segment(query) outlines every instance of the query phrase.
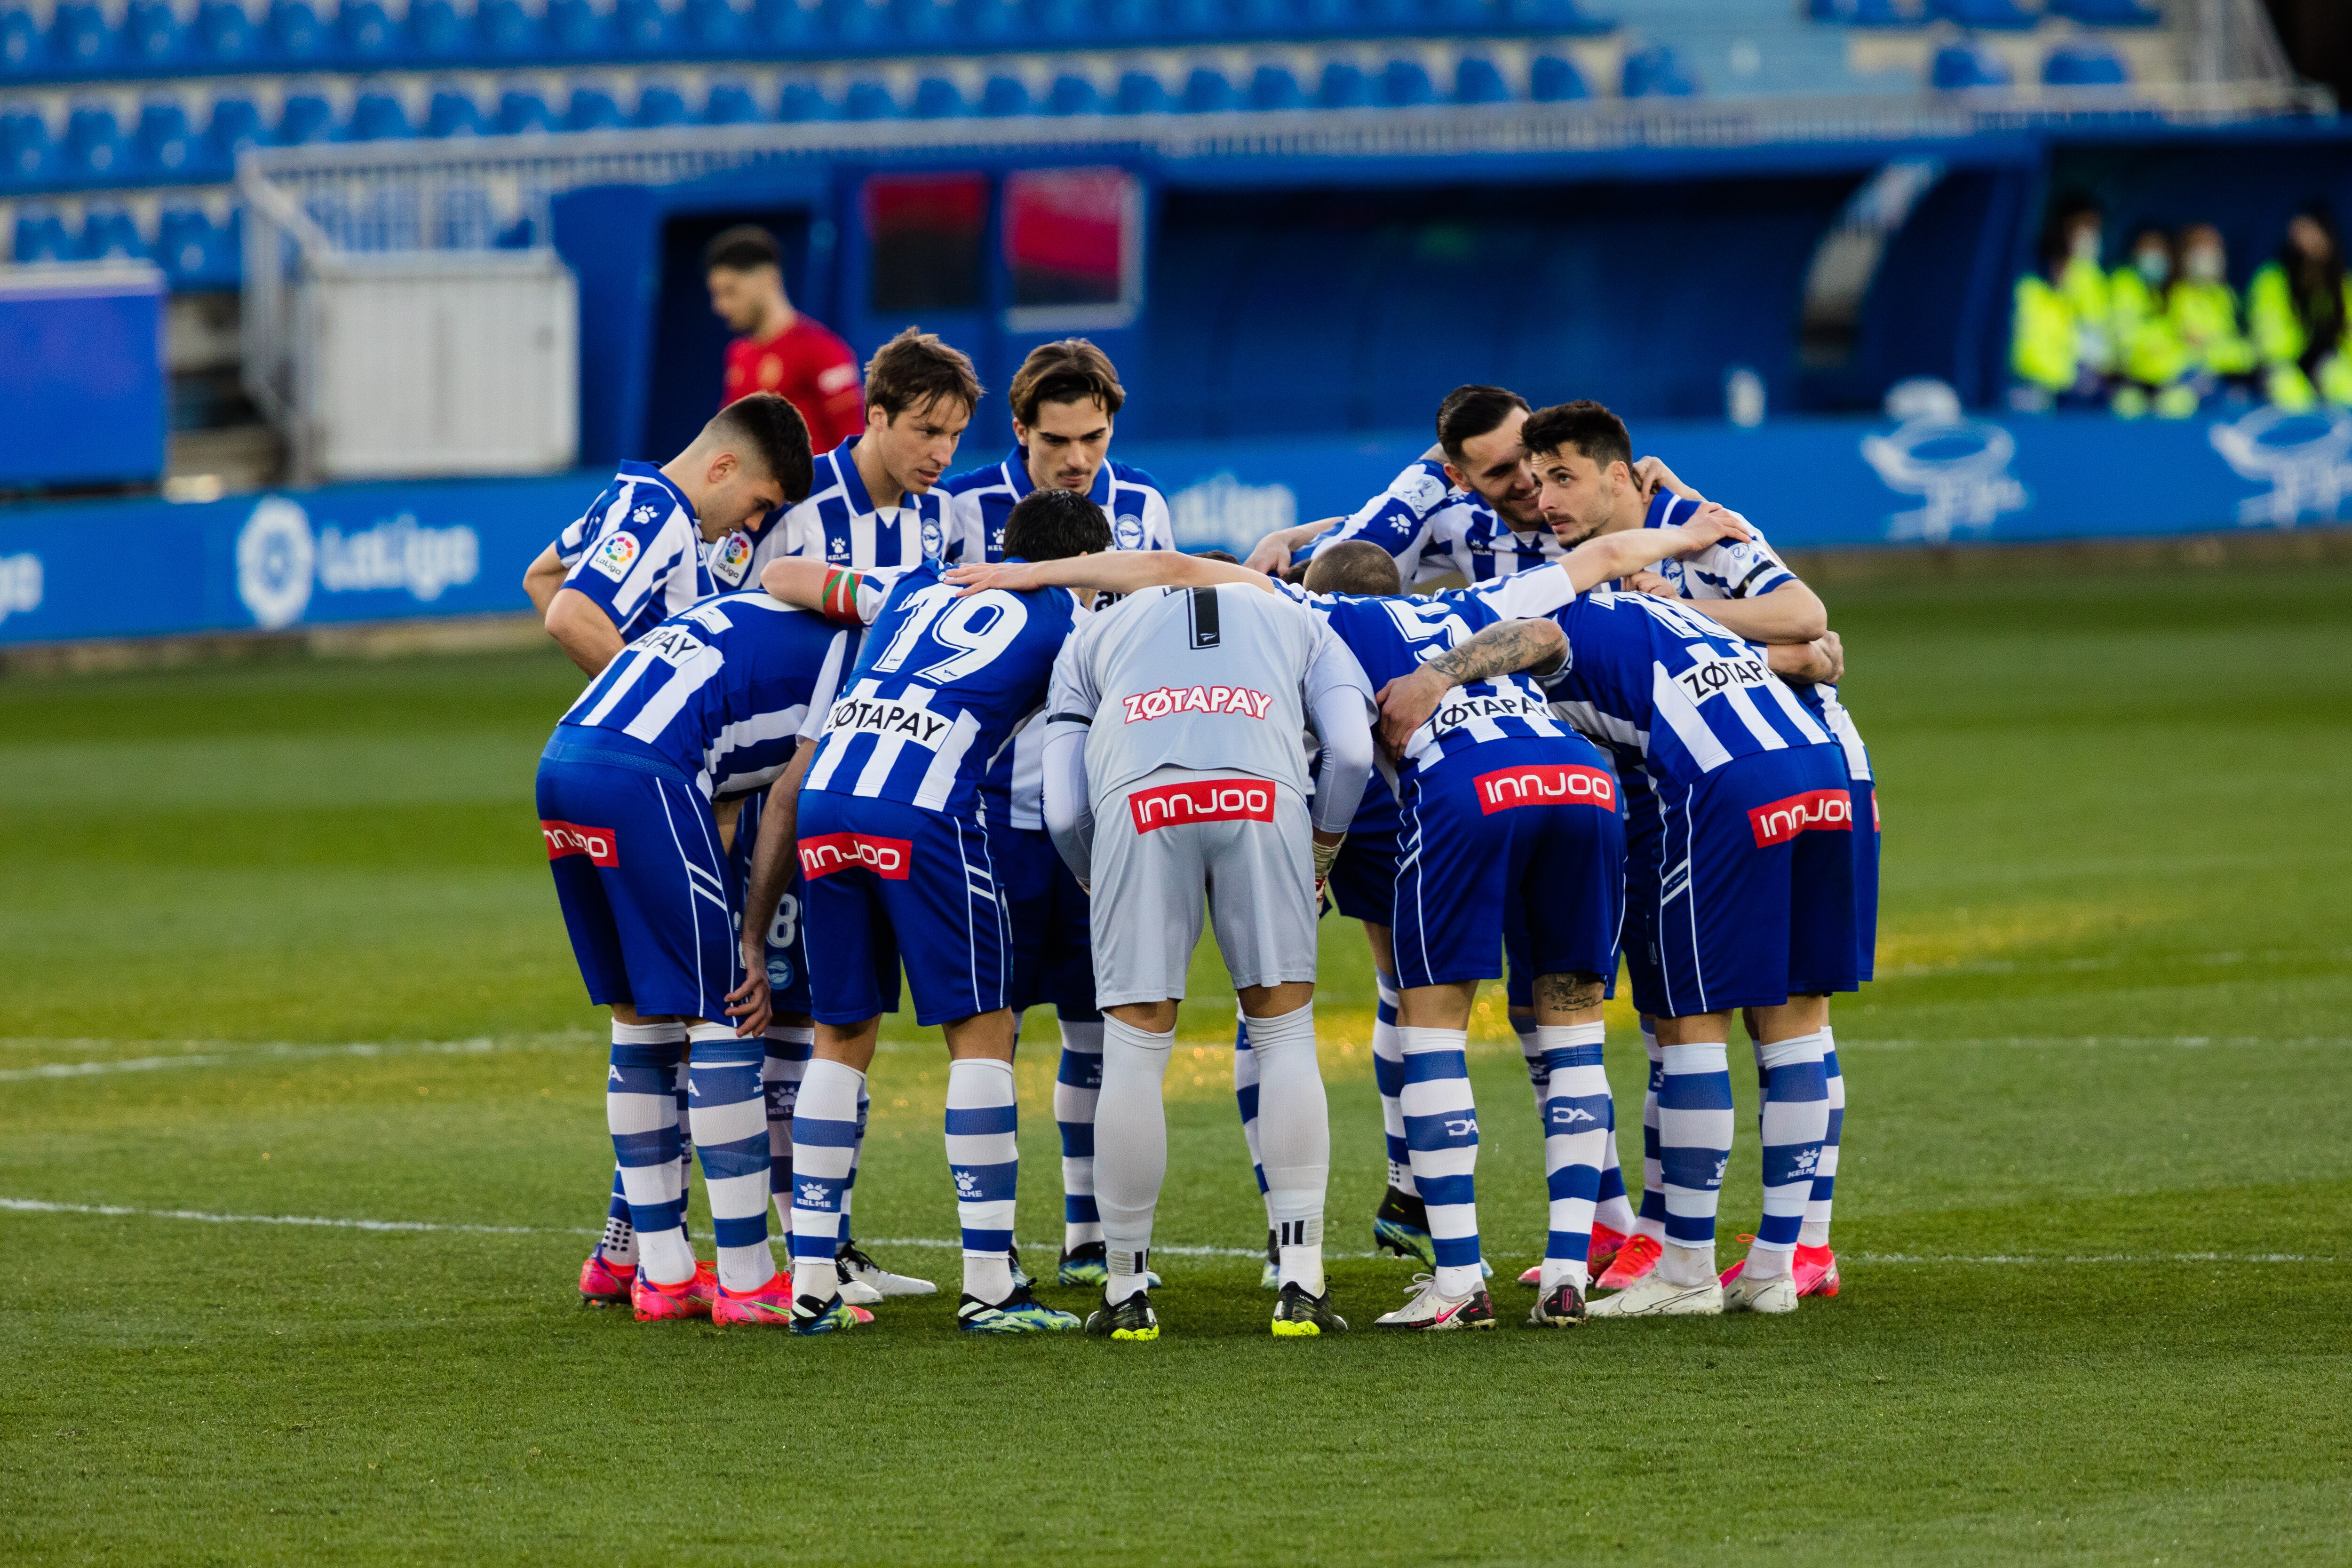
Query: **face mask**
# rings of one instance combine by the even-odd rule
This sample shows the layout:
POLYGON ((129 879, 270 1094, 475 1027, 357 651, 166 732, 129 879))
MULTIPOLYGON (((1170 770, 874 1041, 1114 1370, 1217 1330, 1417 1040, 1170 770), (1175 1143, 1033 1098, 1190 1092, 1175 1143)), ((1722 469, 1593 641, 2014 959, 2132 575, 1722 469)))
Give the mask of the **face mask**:
POLYGON ((2100 235, 2096 229, 2084 229, 2074 234, 2070 242, 2070 254, 2075 259, 2097 262, 2100 249, 2100 235))
POLYGON ((2169 274, 2169 259, 2163 252, 2151 250, 2139 253, 2135 259, 2135 267, 2143 279, 2151 285, 2161 285, 2169 274))
POLYGON ((2193 252, 2185 259, 2185 271, 2189 277, 2200 282, 2213 282, 2221 280, 2224 273, 2224 260, 2222 255, 2215 250, 2205 249, 2193 252))

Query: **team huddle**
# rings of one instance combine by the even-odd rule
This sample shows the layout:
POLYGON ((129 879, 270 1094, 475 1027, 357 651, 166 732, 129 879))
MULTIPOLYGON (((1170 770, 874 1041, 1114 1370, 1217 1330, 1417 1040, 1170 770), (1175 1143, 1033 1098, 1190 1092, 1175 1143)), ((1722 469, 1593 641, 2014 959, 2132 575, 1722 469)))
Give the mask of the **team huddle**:
POLYGON ((1843 1105, 1827 1001, 1871 977, 1879 820, 1865 750, 1835 691, 1843 657, 1821 603, 1744 518, 1696 495, 1595 402, 1535 409, 1502 388, 1460 387, 1439 407, 1435 446, 1354 515, 1272 534, 1245 560, 1176 553, 1159 487, 1107 455, 1124 391, 1101 350, 1077 339, 1036 349, 1007 389, 1017 446, 1000 464, 947 476, 982 390, 963 354, 910 329, 867 366, 865 430, 822 454, 789 402, 763 393, 730 404, 668 465, 627 464, 525 580, 550 632, 592 678, 541 757, 538 809, 565 921, 591 998, 614 1015, 606 1107, 616 1162, 604 1234, 581 1270, 583 1297, 667 1317, 834 1333, 931 1283, 887 1270, 856 1242, 851 1218, 878 1025, 906 989, 949 1050, 944 1137, 962 1233, 961 1329, 1157 1339, 1152 1224, 1169 1159, 1161 1086, 1204 914, 1238 992, 1234 1089, 1265 1204, 1274 1334, 1340 1333, 1322 1253, 1331 1140, 1312 1016, 1320 915, 1360 920, 1380 981, 1374 1052, 1389 1167, 1374 1241, 1427 1267, 1382 1326, 1431 1332, 1496 1324, 1476 1212, 1478 1122, 1465 1057, 1475 988, 1504 975, 1543 1127, 1549 1225, 1528 1323, 1795 1308, 1839 1287, 1828 1231, 1843 1105), (1041 1005, 1056 1010, 1065 1238, 1054 1281, 1104 1292, 1085 1320, 1040 1301, 1013 1243, 1018 1020, 1041 1005), (1763 1213, 1745 1258, 1717 1272, 1716 1210, 1735 1139, 1727 1045, 1740 1014, 1760 1072, 1763 1213), (1623 959, 1650 1058, 1639 1212, 1620 1170, 1601 1020, 1623 959), (699 1151, 716 1260, 698 1261, 684 1225, 691 1163, 699 1151), (787 1270, 770 1249, 771 1206, 791 1246, 787 1270))

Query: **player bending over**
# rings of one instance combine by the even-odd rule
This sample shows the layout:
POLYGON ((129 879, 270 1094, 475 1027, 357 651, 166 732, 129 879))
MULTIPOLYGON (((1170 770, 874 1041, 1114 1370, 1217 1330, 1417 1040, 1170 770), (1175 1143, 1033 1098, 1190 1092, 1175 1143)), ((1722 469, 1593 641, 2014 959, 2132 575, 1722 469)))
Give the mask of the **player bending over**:
MULTIPOLYGON (((1012 1216, 1018 1166, 1011 1012, 1007 1005, 1008 935, 979 784, 995 753, 1045 698, 1055 657, 1085 610, 1066 589, 959 594, 931 560, 905 571, 849 572, 808 560, 778 560, 763 570, 762 583, 780 597, 869 628, 854 670, 806 760, 785 776, 761 825, 745 915, 747 956, 754 930, 772 914, 794 851, 806 883, 803 908, 817 1036, 793 1116, 795 1327, 813 1333, 850 1325, 835 1263, 849 1149, 883 1011, 896 1011, 902 957, 919 1025, 942 1025, 950 1056, 944 1130, 962 1227, 963 1287, 957 1321, 965 1331, 1006 1333, 1076 1328, 1077 1319, 1042 1305, 1010 1269, 1012 1216)), ((1007 521, 1008 549, 1048 560, 1108 548, 1108 523, 1087 497, 1057 489, 1028 497, 1007 521)))
POLYGON ((1264 576, 1166 553, 1123 553, 1044 568, 969 568, 951 575, 970 585, 1055 581, 1132 595, 1081 628, 1057 661, 1049 708, 1045 784, 1046 825, 1074 872, 1089 883, 1097 1000, 1108 1016, 1097 1129, 1096 1186, 1108 1258, 1103 1306, 1087 1319, 1087 1333, 1124 1341, 1157 1339, 1160 1325, 1148 1294, 1149 1243, 1168 1160, 1162 1085, 1204 902, 1239 998, 1259 1072, 1259 1141, 1280 1260, 1273 1333, 1290 1337, 1343 1332, 1348 1324, 1330 1306, 1321 1251, 1330 1134, 1312 1026, 1319 887, 1371 770, 1371 688, 1351 653, 1310 613, 1276 595, 1264 576), (1302 736, 1311 725, 1324 749, 1310 819, 1302 736), (1141 591, 1189 572, 1223 574, 1238 582, 1195 575, 1192 588, 1141 591))

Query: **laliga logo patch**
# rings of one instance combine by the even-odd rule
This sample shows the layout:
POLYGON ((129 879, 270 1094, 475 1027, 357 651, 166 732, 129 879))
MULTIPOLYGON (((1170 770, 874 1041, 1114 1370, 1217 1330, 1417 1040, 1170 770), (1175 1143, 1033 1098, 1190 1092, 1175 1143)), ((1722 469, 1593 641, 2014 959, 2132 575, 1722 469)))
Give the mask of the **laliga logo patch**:
POLYGON ((1761 849, 1787 841, 1805 831, 1851 831, 1853 825, 1852 797, 1844 790, 1822 789, 1808 791, 1752 809, 1748 811, 1755 844, 1761 849))
POLYGON ((751 559, 753 547, 750 539, 740 532, 730 533, 713 550, 709 565, 713 577, 731 587, 740 585, 751 559))
POLYGON ((288 498, 270 497, 259 502, 240 531, 236 545, 237 591, 240 598, 258 626, 274 631, 292 624, 302 617, 313 589, 317 551, 313 533, 305 508, 288 498))
POLYGON ((1271 702, 1270 695, 1245 688, 1198 685, 1188 687, 1161 687, 1150 692, 1129 695, 1123 698, 1126 723, 1149 721, 1187 712, 1226 713, 1264 720, 1271 702))
POLYGON ((798 850, 804 878, 812 881, 843 871, 864 868, 887 880, 905 881, 910 879, 911 841, 845 831, 800 840, 798 850))
POLYGON ((1244 821, 1272 822, 1274 815, 1274 786, 1263 780, 1237 779, 1181 783, 1139 790, 1129 796, 1130 818, 1138 834, 1186 823, 1244 821))
POLYGON ((1483 815, 1537 804, 1579 804, 1612 811, 1617 809, 1616 780, 1608 771, 1582 765, 1540 764, 1500 769, 1476 776, 1473 781, 1483 815))
POLYGON ((642 545, 635 535, 623 531, 614 534, 595 548, 589 559, 591 568, 612 581, 618 582, 625 577, 640 554, 642 545))
POLYGON ((573 855, 586 855, 597 867, 617 867, 617 839, 612 830, 581 825, 555 820, 541 820, 541 826, 551 861, 573 855))

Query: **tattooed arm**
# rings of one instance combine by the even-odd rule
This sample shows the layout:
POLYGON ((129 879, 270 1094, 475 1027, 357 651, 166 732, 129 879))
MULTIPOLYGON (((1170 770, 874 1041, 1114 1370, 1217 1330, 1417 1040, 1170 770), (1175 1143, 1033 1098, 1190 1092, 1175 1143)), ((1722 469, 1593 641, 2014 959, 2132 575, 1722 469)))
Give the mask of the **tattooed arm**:
POLYGON ((1548 674, 1560 666, 1568 647, 1562 628, 1548 619, 1504 621, 1490 626, 1463 643, 1422 664, 1414 672, 1388 682, 1378 695, 1382 712, 1380 737, 1391 753, 1401 756, 1413 733, 1424 724, 1454 686, 1519 671, 1548 674))

